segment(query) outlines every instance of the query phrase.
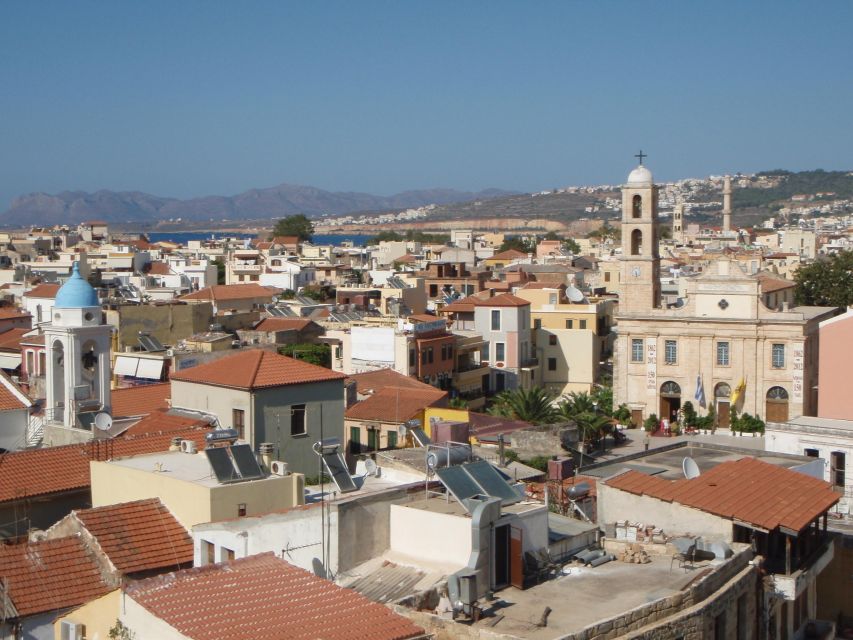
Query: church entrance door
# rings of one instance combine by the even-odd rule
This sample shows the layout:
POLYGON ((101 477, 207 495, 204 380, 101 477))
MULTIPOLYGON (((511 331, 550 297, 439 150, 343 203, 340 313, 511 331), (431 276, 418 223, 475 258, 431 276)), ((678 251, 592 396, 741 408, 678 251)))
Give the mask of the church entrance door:
POLYGON ((681 390, 679 385, 672 381, 668 381, 661 386, 660 395, 660 419, 667 419, 671 424, 677 420, 677 413, 681 406, 681 390))
POLYGON ((717 400, 717 414, 718 426, 721 428, 728 428, 730 425, 730 403, 727 401, 717 400))

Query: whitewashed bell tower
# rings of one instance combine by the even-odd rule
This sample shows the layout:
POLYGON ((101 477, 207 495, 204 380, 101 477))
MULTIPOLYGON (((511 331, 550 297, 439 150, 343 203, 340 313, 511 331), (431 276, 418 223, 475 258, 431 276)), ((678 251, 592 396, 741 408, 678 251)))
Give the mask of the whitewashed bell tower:
POLYGON ((79 273, 78 263, 74 263, 71 276, 59 290, 56 296, 51 324, 45 327, 46 365, 46 417, 48 421, 69 428, 78 427, 77 416, 80 411, 110 411, 110 352, 112 327, 102 324, 102 311, 95 290, 79 273))

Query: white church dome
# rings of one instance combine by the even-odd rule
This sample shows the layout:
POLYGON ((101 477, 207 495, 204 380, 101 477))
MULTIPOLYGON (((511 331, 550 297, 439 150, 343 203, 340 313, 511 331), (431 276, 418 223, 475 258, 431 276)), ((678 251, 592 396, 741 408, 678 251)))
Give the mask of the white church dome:
POLYGON ((639 165, 628 175, 628 185, 635 186, 647 186, 653 184, 653 177, 651 172, 644 165, 639 165))

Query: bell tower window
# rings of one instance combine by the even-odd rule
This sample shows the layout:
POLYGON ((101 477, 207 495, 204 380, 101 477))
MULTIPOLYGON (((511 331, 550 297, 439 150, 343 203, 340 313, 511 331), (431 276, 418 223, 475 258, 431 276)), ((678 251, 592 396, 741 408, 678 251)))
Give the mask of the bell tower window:
POLYGON ((631 255, 640 255, 642 248, 642 232, 638 229, 634 229, 631 234, 631 255))
POLYGON ((640 218, 642 214, 642 197, 638 194, 633 196, 632 203, 632 218, 640 218))

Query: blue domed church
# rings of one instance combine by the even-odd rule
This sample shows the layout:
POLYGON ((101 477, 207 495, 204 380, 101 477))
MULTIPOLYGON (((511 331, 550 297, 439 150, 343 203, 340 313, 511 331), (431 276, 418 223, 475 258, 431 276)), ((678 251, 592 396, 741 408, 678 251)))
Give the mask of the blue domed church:
POLYGON ((47 357, 45 419, 48 426, 57 428, 47 430, 54 445, 92 438, 92 419, 97 412, 110 410, 110 348, 112 327, 102 323, 102 311, 95 289, 80 275, 78 263, 75 263, 70 277, 56 294, 51 324, 44 328, 47 357), (62 428, 73 431, 64 432, 62 428))

